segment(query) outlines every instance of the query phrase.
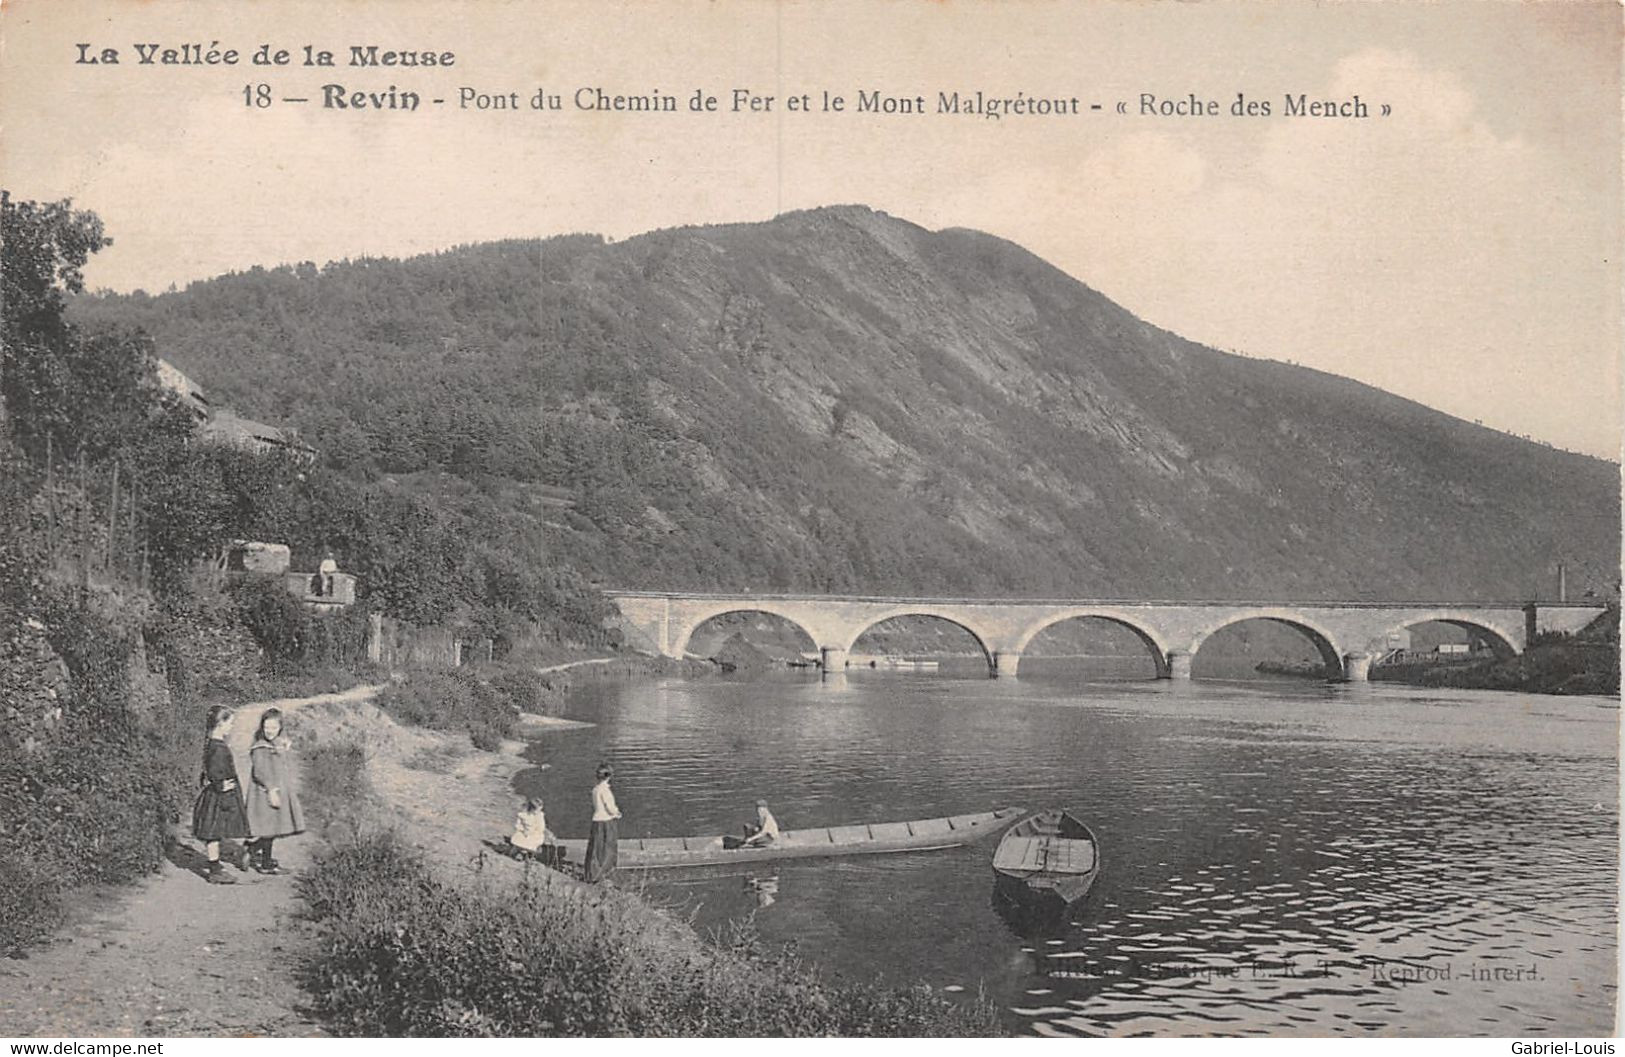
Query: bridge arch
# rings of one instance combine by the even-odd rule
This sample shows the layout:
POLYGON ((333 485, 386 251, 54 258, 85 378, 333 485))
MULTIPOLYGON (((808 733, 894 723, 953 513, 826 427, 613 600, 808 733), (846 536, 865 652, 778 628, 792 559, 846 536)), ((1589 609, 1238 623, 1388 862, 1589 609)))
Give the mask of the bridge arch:
POLYGON ((1444 623, 1484 637, 1498 657, 1508 657, 1522 652, 1523 628, 1514 630, 1483 614, 1466 611, 1442 609, 1409 614, 1401 621, 1388 628, 1377 642, 1373 643, 1373 649, 1380 652, 1385 646, 1389 636, 1426 623, 1444 623))
POLYGON ((1167 673, 1169 648, 1163 637, 1153 628, 1118 610, 1095 607, 1080 607, 1047 614, 1032 623, 1013 641, 1012 648, 1015 654, 1024 654, 1031 642, 1046 629, 1068 620, 1089 618, 1104 620, 1124 628, 1135 634, 1148 649, 1159 677, 1167 673))
POLYGON ((1258 608, 1234 611, 1202 627, 1193 637, 1189 645, 1185 663, 1193 661, 1203 644, 1219 631, 1250 620, 1265 620, 1290 627, 1305 635, 1320 654, 1328 672, 1341 679, 1345 672, 1343 642, 1318 622, 1295 610, 1275 608, 1258 608))
POLYGON ((756 601, 741 601, 722 603, 702 609, 691 615, 681 628, 677 630, 672 643, 671 655, 680 658, 685 656, 693 634, 707 622, 717 617, 737 613, 762 613, 777 617, 787 622, 806 636, 816 650, 821 645, 818 634, 789 608, 776 605, 770 600, 756 601))
POLYGON ((862 635, 885 621, 900 617, 923 616, 936 618, 959 627, 970 634, 980 649, 991 671, 994 665, 990 635, 983 629, 979 628, 963 614, 950 608, 914 605, 897 607, 872 617, 865 617, 850 633, 845 640, 843 652, 849 652, 862 635))

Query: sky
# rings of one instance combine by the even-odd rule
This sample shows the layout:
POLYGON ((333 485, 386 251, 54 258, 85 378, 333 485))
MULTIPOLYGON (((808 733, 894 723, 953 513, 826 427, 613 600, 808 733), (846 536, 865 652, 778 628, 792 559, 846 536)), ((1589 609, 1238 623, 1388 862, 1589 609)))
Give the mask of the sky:
POLYGON ((101 215, 114 242, 86 271, 91 287, 150 291, 256 265, 418 253, 488 239, 588 231, 619 238, 670 225, 763 220, 786 210, 859 202, 929 227, 974 227, 1018 242, 1151 322, 1215 347, 1329 370, 1508 432, 1617 460, 1621 442, 1621 6, 1610 3, 1091 2, 926 0, 511 3, 498 0, 232 0, 12 0, 0 3, 0 175, 14 197, 74 202, 101 215), (859 92, 926 100, 950 93, 1079 99, 1081 113, 1063 117, 856 113, 859 92), (417 111, 324 108, 322 85, 419 91, 417 111), (677 96, 677 114, 607 113, 575 108, 576 90, 677 96), (141 65, 134 43, 237 48, 237 65, 141 65), (349 67, 350 46, 456 53, 452 67, 349 67), (1285 98, 1365 102, 1367 118, 1286 116, 1284 102, 1285 98), (1141 95, 1218 104, 1219 116, 1142 114, 1141 95), (519 95, 519 110, 459 106, 463 93, 519 95), (292 52, 290 66, 254 67, 249 59, 262 42, 292 52), (77 62, 80 43, 120 50, 119 64, 77 62), (734 88, 775 99, 770 109, 731 111, 734 88), (298 66, 305 43, 335 52, 333 69, 298 66), (1272 106, 1270 117, 1230 117, 1236 95, 1272 106), (538 88, 561 99, 559 111, 528 108, 538 88), (717 112, 689 111, 695 90, 718 97, 717 112), (819 110, 824 91, 847 99, 844 113, 819 110), (249 105, 263 82, 273 105, 249 105), (804 93, 813 112, 786 109, 804 93))

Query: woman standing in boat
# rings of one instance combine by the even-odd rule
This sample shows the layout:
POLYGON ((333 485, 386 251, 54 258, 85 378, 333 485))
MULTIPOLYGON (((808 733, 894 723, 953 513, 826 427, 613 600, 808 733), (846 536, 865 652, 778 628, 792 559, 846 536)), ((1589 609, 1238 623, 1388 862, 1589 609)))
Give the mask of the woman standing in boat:
POLYGON ((601 763, 595 772, 598 780, 592 791, 592 822, 583 867, 583 881, 596 884, 616 868, 618 843, 616 820, 622 818, 609 783, 613 769, 606 763, 601 763))

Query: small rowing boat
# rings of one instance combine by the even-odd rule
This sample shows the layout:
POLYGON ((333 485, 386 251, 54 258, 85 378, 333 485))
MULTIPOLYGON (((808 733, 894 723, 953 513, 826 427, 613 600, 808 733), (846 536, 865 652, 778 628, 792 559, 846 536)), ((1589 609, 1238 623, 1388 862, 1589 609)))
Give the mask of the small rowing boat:
MULTIPOLYGON (((1008 808, 991 812, 900 822, 861 824, 781 831, 779 839, 768 845, 728 848, 722 835, 714 836, 620 839, 617 857, 619 867, 646 869, 711 866, 771 860, 830 857, 935 850, 969 844, 995 834, 1023 814, 1022 808, 1008 808)), ((580 865, 584 859, 586 840, 562 840, 558 842, 566 861, 580 865)))
POLYGON ((1099 874, 1101 866, 1098 842, 1091 829, 1068 809, 1050 809, 1012 825, 996 849, 993 864, 998 892, 1028 909, 1047 914, 1058 914, 1086 896, 1099 874))

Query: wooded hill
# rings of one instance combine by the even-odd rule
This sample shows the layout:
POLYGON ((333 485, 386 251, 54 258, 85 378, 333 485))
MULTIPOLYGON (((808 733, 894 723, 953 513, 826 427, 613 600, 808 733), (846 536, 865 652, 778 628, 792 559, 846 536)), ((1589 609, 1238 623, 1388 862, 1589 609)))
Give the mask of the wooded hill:
POLYGON ((931 231, 858 206, 788 214, 766 223, 664 230, 613 244, 588 236, 484 244, 402 261, 365 260, 228 274, 169 294, 79 297, 76 318, 144 327, 158 349, 220 400, 255 418, 295 428, 342 472, 433 498, 475 537, 500 540, 519 563, 571 564, 610 586, 1006 596, 1460 599, 1553 597, 1556 561, 1568 562, 1570 592, 1613 590, 1619 561, 1619 466, 1510 437, 1325 372, 1221 353, 1155 327, 1012 243, 970 230, 931 231))

